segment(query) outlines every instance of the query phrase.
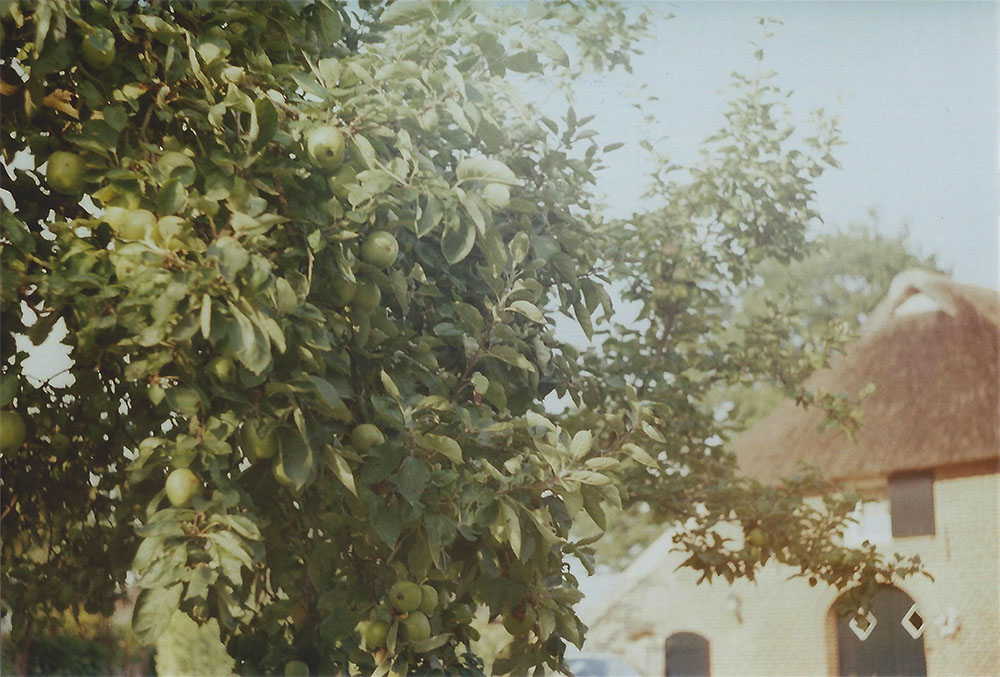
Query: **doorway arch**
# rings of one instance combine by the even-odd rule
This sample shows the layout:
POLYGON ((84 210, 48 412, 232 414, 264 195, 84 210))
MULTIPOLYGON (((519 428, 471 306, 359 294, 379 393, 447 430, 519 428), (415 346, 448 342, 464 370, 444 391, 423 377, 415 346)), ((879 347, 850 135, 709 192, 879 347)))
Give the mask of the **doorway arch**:
POLYGON ((670 635, 665 642, 665 677, 710 677, 710 664, 709 641, 703 636, 690 632, 681 632, 670 635))
POLYGON ((871 604, 869 619, 874 619, 871 629, 864 623, 855 623, 852 629, 852 617, 837 617, 836 625, 839 674, 845 676, 869 677, 875 675, 927 676, 922 630, 926 622, 922 617, 912 598, 906 593, 892 585, 881 585, 871 604))

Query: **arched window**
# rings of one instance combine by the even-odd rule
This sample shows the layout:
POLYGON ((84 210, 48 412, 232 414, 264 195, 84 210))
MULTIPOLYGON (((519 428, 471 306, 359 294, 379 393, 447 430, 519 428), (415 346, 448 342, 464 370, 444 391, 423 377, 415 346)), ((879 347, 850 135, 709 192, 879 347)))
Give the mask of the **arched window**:
POLYGON ((876 675, 896 675, 923 676, 927 674, 922 633, 926 622, 912 599, 905 592, 889 585, 882 585, 878 590, 867 613, 867 619, 859 623, 851 616, 837 618, 837 635, 839 674, 861 677, 876 675))
POLYGON ((688 632, 681 632, 670 635, 665 642, 665 671, 666 677, 708 677, 710 673, 710 664, 709 641, 705 638, 697 634, 688 632))

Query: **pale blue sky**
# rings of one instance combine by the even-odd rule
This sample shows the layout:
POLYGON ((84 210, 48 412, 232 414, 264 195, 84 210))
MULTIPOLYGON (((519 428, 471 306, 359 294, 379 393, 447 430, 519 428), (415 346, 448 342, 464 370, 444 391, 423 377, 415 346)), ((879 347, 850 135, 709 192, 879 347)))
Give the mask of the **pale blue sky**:
POLYGON ((601 178, 600 189, 608 195, 612 215, 630 214, 645 182, 643 164, 636 161, 639 138, 648 137, 680 163, 695 161, 699 141, 719 127, 732 71, 755 72, 750 41, 759 39, 758 15, 780 19, 765 47, 765 65, 778 72, 778 85, 796 91, 790 103, 798 115, 820 107, 840 116, 846 144, 837 153, 843 169, 829 171, 818 183, 818 208, 829 227, 864 221, 870 207, 880 210, 882 228, 889 234, 908 222, 912 241, 925 255, 931 253, 961 281, 996 288, 998 277, 998 38, 998 4, 990 2, 648 2, 631 4, 676 17, 656 20, 655 38, 647 42, 631 76, 620 71, 584 82, 577 93, 579 115, 596 113, 602 142, 625 141, 630 145, 610 155, 610 168, 601 178), (652 128, 641 125, 642 114, 630 107, 642 82, 660 101, 642 111, 657 118, 652 128))

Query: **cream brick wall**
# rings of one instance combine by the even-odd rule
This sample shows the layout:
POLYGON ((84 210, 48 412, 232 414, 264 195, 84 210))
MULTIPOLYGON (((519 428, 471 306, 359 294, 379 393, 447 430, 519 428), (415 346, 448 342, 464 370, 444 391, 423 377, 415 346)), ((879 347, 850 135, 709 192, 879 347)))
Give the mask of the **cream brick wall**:
MULTIPOLYGON (((830 610, 837 594, 831 589, 819 586, 811 589, 803 579, 787 580, 793 570, 768 565, 755 583, 696 585, 697 574, 687 570, 673 571, 683 558, 662 546, 654 568, 617 596, 610 606, 586 619, 591 626, 585 650, 616 652, 647 675, 664 674, 663 642, 673 632, 696 632, 709 640, 713 675, 837 675, 835 621, 830 610)), ((900 587, 914 599, 929 625, 923 637, 929 675, 1000 675, 1000 476, 995 474, 935 479, 935 535, 890 540, 882 549, 886 553, 919 554, 935 581, 923 577, 907 580, 900 587), (951 609, 957 613, 962 628, 951 637, 944 637, 933 622, 951 609)))

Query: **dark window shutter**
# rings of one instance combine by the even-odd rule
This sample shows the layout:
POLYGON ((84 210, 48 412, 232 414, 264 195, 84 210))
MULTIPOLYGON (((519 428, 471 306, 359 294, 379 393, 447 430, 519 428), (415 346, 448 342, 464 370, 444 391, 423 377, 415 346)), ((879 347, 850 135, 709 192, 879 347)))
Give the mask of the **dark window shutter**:
POLYGON ((935 534, 934 504, 933 497, 933 472, 924 472, 899 474, 888 477, 888 494, 893 537, 902 537, 935 534))

